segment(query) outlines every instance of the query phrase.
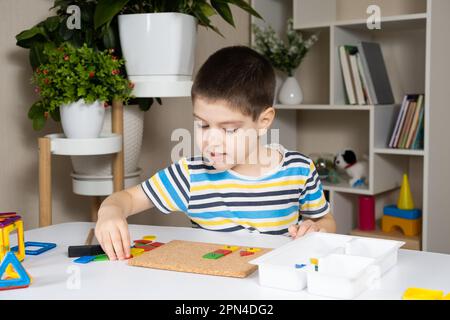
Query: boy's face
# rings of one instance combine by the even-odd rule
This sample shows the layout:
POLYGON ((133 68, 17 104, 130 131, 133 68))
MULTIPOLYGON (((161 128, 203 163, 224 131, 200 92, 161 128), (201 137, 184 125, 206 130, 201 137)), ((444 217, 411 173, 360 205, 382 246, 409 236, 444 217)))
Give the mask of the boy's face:
POLYGON ((198 96, 194 102, 194 125, 196 145, 202 153, 216 169, 222 171, 232 168, 238 164, 258 163, 252 153, 257 150, 259 142, 259 136, 265 133, 272 121, 274 116, 274 111, 272 107, 265 110, 255 122, 252 117, 243 114, 238 110, 234 110, 227 105, 226 101, 221 100, 210 102, 198 96))

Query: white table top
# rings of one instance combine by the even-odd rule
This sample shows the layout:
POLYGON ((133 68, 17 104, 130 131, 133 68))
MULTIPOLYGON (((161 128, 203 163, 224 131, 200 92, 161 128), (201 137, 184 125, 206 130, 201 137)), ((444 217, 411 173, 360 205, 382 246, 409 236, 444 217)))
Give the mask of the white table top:
MULTIPOLYGON (((324 297, 310 295, 306 291, 292 292, 258 286, 258 271, 244 279, 193 274, 127 266, 126 261, 102 262, 93 262, 85 265, 73 263, 74 258, 67 258, 68 245, 80 245, 84 243, 89 230, 95 224, 82 222, 78 223, 68 223, 32 230, 25 232, 25 241, 57 242, 57 248, 37 256, 26 256, 23 264, 28 273, 33 277, 33 282, 29 288, 4 291, 0 291, 0 299, 155 299, 171 300, 186 299, 203 300, 280 299, 324 299, 324 297), (78 271, 80 276, 80 288, 72 290, 73 278, 78 271)), ((362 299, 401 299, 403 292, 410 287, 417 287, 442 290, 446 293, 450 293, 450 255, 404 250, 400 250, 397 265, 382 277, 378 288, 369 290, 358 297, 362 299)), ((131 239, 139 239, 145 235, 152 234, 157 236, 157 241, 168 242, 174 239, 248 246, 276 248, 292 240, 288 237, 280 236, 253 234, 246 232, 223 233, 187 228, 134 225, 130 225, 131 239)))

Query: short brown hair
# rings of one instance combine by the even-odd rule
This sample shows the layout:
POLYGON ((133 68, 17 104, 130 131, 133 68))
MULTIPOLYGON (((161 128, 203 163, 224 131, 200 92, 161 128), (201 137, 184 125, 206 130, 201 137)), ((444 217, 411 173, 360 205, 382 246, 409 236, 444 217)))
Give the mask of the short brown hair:
POLYGON ((275 73, 269 61, 255 50, 245 46, 229 46, 221 49, 212 54, 201 67, 196 76, 191 91, 191 97, 193 104, 196 98, 200 97, 208 101, 225 100, 231 108, 240 110, 244 115, 251 116, 255 122, 263 110, 271 106, 274 100, 275 82, 275 73))

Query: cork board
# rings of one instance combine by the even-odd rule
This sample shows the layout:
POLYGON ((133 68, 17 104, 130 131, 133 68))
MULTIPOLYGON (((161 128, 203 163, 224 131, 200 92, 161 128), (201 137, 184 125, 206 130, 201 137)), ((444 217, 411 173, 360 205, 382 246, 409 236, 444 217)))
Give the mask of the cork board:
POLYGON ((240 278, 244 278, 255 272, 258 266, 248 263, 248 262, 272 250, 262 247, 260 251, 248 256, 241 256, 240 251, 248 247, 242 246, 237 250, 216 260, 203 258, 203 255, 222 248, 225 244, 218 244, 173 240, 158 248, 144 253, 128 261, 129 265, 133 266, 192 273, 240 278))

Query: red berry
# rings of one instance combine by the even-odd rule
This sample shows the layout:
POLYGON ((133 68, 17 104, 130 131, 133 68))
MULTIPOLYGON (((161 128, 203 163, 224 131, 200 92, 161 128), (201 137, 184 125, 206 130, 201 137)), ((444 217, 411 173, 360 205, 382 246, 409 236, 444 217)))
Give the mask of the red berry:
POLYGON ((48 70, 45 69, 42 71, 44 75, 47 75, 48 74, 48 70))
POLYGON ((105 103, 104 101, 104 108, 108 108, 109 106, 106 101, 105 103))
POLYGON ((93 78, 95 74, 92 70, 89 74, 89 78, 93 78))
POLYGON ((48 78, 45 78, 44 81, 44 83, 48 85, 50 81, 48 78))
POLYGON ((133 89, 135 86, 135 84, 131 82, 129 82, 129 88, 133 89))
POLYGON ((64 55, 64 60, 67 61, 69 60, 69 56, 68 55, 64 55))

